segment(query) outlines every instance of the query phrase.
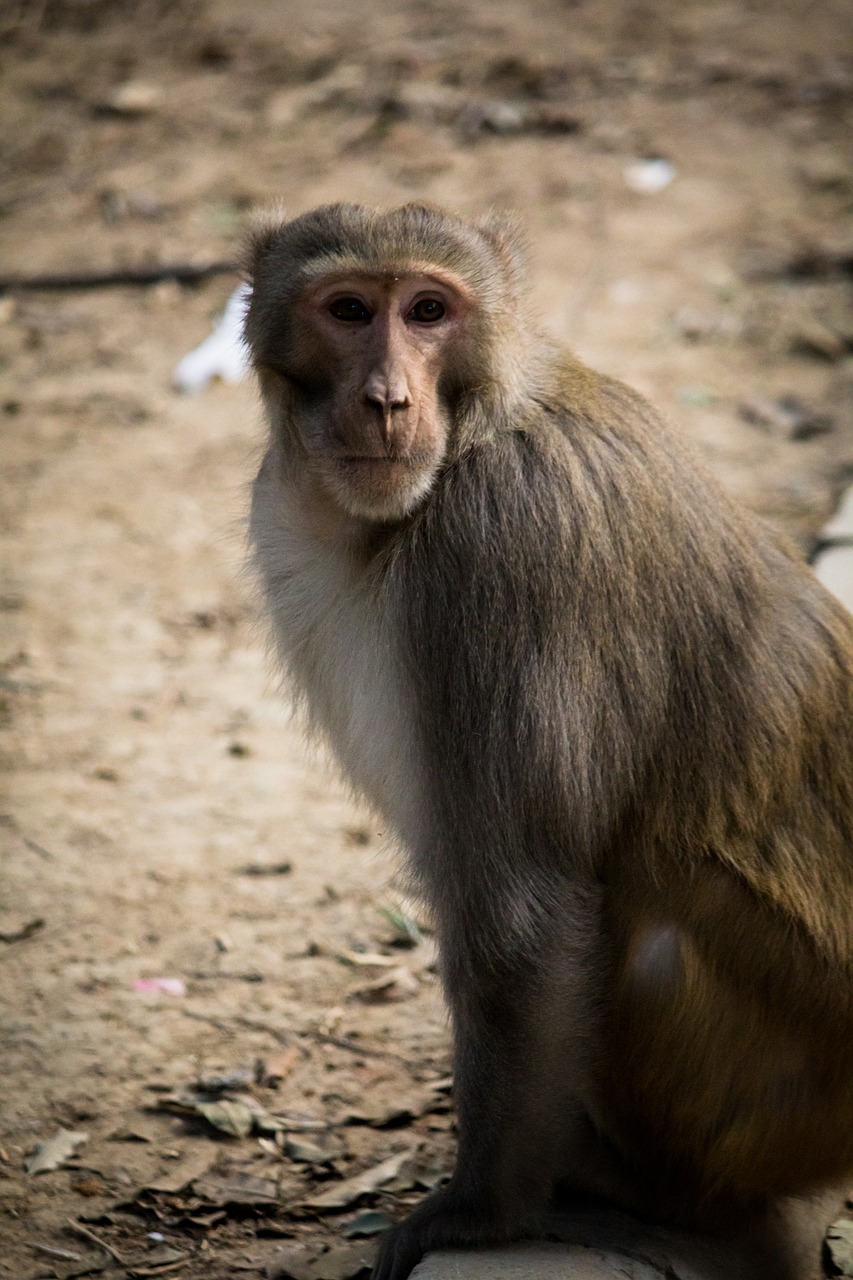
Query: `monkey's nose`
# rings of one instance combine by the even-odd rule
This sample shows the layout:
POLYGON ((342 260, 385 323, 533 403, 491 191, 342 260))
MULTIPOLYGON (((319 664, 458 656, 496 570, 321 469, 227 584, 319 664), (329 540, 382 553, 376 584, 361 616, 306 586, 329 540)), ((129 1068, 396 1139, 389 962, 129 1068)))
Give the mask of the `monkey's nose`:
POLYGON ((374 373, 367 380, 364 387, 364 398, 368 402, 376 405, 384 417, 388 417, 393 411, 411 407, 411 400, 408 387, 403 379, 387 378, 383 375, 374 373))
POLYGON ((409 408, 411 400, 405 378, 373 372, 364 385, 364 399, 378 405, 383 413, 391 412, 397 408, 409 408))

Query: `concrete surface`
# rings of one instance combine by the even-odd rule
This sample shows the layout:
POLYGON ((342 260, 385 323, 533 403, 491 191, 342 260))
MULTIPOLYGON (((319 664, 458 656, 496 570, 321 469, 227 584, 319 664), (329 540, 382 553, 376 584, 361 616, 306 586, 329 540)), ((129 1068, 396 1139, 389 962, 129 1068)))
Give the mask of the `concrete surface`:
POLYGON ((644 1224, 615 1210, 596 1209, 554 1214, 553 1228, 546 1232, 561 1242, 525 1242, 478 1250, 443 1250, 428 1254, 413 1273, 413 1280, 674 1280, 756 1280, 755 1259, 749 1257, 737 1246, 644 1224))
POLYGON ((821 1259, 821 1244, 827 1227, 840 1213, 845 1191, 837 1187, 811 1199, 782 1202, 764 1223, 763 1244, 757 1253, 745 1243, 683 1232, 643 1223, 614 1209, 592 1208, 555 1213, 543 1222, 543 1233, 560 1243, 526 1242, 475 1250, 444 1250, 431 1253, 412 1271, 413 1280, 760 1280, 772 1275, 784 1280, 795 1274, 803 1280, 817 1280, 824 1275, 821 1259))
POLYGON ((665 1273, 647 1263, 575 1245, 538 1243, 514 1245, 474 1252, 464 1251, 443 1251, 430 1254, 412 1273, 412 1280, 530 1280, 593 1280, 661 1280, 665 1273))

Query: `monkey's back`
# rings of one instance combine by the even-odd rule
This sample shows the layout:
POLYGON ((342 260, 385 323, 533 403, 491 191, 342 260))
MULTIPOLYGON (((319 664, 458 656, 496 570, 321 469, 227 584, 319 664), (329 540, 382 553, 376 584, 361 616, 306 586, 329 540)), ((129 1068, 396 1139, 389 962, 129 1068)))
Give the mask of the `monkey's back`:
POLYGON ((453 897, 454 913, 489 911, 495 947, 536 948, 531 930, 569 879, 603 885, 610 968, 602 1000, 602 1061, 594 1106, 616 1141, 669 1171, 691 1200, 725 1190, 744 1200, 817 1186, 853 1168, 853 621, 763 524, 736 508, 640 397, 568 360, 557 368, 524 423, 471 450, 450 467, 394 549, 394 573, 404 582, 411 671, 424 688, 426 758, 443 762, 427 782, 436 808, 452 815, 458 846, 432 852, 426 875, 432 900, 453 897), (525 912, 517 904, 524 893, 537 901, 525 912))

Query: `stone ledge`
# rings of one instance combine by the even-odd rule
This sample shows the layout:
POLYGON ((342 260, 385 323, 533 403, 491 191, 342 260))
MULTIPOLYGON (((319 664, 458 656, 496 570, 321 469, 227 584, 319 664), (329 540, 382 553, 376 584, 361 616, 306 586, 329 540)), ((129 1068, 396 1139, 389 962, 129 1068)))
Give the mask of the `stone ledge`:
POLYGON ((636 1260, 579 1245, 531 1243, 474 1251, 449 1250, 429 1254, 414 1270, 411 1280, 531 1280, 650 1280, 664 1280, 665 1273, 656 1267, 636 1260))
POLYGON ((843 1202, 837 1189, 811 1199, 785 1202, 766 1220, 764 1242, 758 1253, 746 1243, 692 1234, 644 1224, 613 1209, 578 1210, 555 1215, 547 1233, 561 1242, 526 1242, 473 1250, 451 1249, 429 1253, 412 1273, 412 1280, 770 1280, 820 1280, 824 1273, 821 1263, 823 1234, 843 1202))

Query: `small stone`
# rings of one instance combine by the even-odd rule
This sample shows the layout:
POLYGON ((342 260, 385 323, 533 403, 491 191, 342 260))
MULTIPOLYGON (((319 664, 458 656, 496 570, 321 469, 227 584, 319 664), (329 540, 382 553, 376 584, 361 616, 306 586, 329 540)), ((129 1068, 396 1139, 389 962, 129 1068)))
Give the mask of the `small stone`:
POLYGON ((106 109, 116 114, 131 117, 149 114, 157 110, 162 103, 164 96, 162 88, 154 83, 140 80, 130 80, 119 85, 111 92, 103 104, 106 109))
POLYGON ((461 113, 459 123, 462 132, 470 138, 481 132, 490 132, 503 135, 521 132, 529 124, 529 113, 523 104, 500 100, 482 100, 470 103, 461 113))
POLYGON ((633 161, 624 168, 624 180, 629 189, 640 194, 652 195, 662 191, 672 183, 677 175, 677 171, 674 165, 663 157, 653 157, 633 161))

